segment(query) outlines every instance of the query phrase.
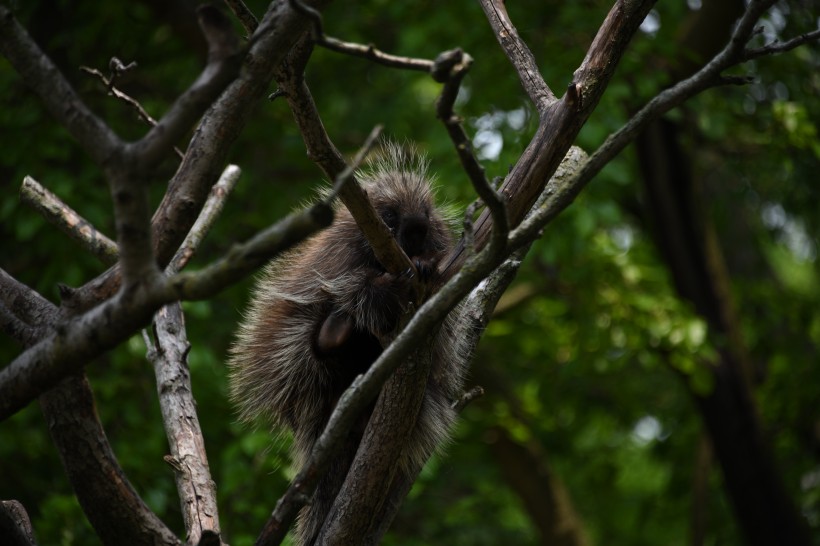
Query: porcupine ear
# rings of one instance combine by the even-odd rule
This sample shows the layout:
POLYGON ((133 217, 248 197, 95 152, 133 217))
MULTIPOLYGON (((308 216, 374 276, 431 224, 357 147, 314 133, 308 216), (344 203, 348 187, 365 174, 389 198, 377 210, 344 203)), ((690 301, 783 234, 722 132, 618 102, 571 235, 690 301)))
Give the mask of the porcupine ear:
POLYGON ((337 351, 349 340, 354 328, 354 320, 349 314, 330 313, 323 321, 316 339, 317 347, 318 351, 322 354, 331 354, 337 351))

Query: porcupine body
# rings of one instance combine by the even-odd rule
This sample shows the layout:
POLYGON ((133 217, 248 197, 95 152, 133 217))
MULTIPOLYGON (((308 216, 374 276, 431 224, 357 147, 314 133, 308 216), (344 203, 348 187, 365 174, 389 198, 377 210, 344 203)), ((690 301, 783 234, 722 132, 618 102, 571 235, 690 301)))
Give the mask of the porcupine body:
MULTIPOLYGON (((258 283, 232 350, 229 364, 231 396, 245 421, 263 417, 294 432, 294 462, 301 468, 342 393, 356 376, 365 372, 383 350, 376 336, 391 332, 411 299, 409 277, 388 274, 379 262, 347 209, 339 205, 332 225, 268 265, 258 283)), ((422 279, 434 292, 443 281, 436 269, 452 247, 452 236, 443 214, 436 207, 424 160, 414 153, 390 144, 359 178, 374 206, 414 265, 422 279)), ((452 322, 445 322, 433 340, 433 361, 420 413, 406 451, 398 462, 398 472, 410 473, 412 468, 420 466, 445 439, 456 416, 450 404, 460 395, 462 379, 460 340, 454 339, 452 322)), ((347 474, 373 406, 359 420, 318 486, 313 499, 300 513, 298 531, 300 544, 312 544, 347 474)))

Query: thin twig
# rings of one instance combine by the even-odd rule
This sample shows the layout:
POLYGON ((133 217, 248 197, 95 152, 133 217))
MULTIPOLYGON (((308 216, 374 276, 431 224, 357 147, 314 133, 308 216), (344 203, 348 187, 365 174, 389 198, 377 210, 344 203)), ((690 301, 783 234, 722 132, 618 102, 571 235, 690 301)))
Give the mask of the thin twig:
POLYGON ((466 406, 475 400, 483 396, 485 392, 482 386, 476 386, 462 394, 460 398, 452 404, 452 408, 458 413, 461 413, 466 406))
POLYGON ((370 153, 380 136, 383 129, 383 125, 376 125, 371 131, 358 151, 354 156, 350 163, 342 172, 338 174, 333 183, 331 190, 325 198, 325 201, 329 204, 337 197, 347 184, 353 183, 354 175, 356 171, 360 168, 368 154, 370 153))
MULTIPOLYGON (((151 127, 155 127, 157 122, 144 108, 137 100, 120 90, 114 86, 115 77, 108 78, 98 69, 85 66, 80 66, 80 70, 88 74, 95 76, 100 79, 109 94, 129 105, 136 113, 138 118, 151 127)), ((183 157, 183 152, 175 145, 174 150, 180 159, 183 157)))
POLYGON ((425 72, 429 72, 433 69, 434 62, 427 59, 416 58, 394 55, 386 53, 376 48, 372 45, 365 45, 344 41, 328 36, 322 35, 315 40, 317 44, 330 50, 349 55, 364 58, 379 64, 390 67, 425 72))
MULTIPOLYGON (((436 60, 433 77, 444 83, 441 93, 436 102, 436 115, 443 123, 454 145, 463 167, 469 177, 474 189, 490 211, 493 221, 494 248, 501 248, 509 230, 505 203, 503 198, 491 185, 487 179, 483 168, 478 161, 473 151, 472 145, 461 123, 461 119, 456 116, 453 109, 461 82, 472 62, 472 58, 459 49, 441 53, 436 60)), ((441 269, 445 271, 452 266, 452 260, 445 260, 441 269)), ((468 235, 471 246, 473 242, 473 233, 471 228, 468 235)))
POLYGON ((107 266, 117 262, 118 256, 118 249, 116 243, 100 232, 89 222, 83 218, 51 192, 45 188, 30 176, 26 176, 23 181, 20 192, 21 202, 30 205, 36 210, 48 221, 57 227, 71 238, 77 241, 107 266))
POLYGON ((783 42, 776 42, 757 48, 747 49, 743 56, 744 60, 750 60, 765 56, 777 54, 789 51, 797 47, 820 39, 820 29, 805 33, 783 42))

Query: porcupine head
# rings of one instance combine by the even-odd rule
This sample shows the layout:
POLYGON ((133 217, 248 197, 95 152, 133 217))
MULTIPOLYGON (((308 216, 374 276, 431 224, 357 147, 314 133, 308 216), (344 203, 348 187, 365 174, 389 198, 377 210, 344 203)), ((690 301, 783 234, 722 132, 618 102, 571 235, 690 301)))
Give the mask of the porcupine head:
MULTIPOLYGON (((342 394, 356 376, 365 372, 382 351, 378 337, 391 332, 412 298, 410 277, 386 272, 346 208, 338 204, 333 224, 269 264, 258 281, 231 352, 229 361, 230 393, 244 421, 261 418, 293 430, 295 463, 301 467, 342 394)), ((388 143, 357 177, 375 208, 431 293, 445 281, 437 269, 441 261, 452 250, 452 238, 446 215, 435 204, 426 162, 414 151, 388 143)), ((431 372, 417 423, 399 465, 400 470, 422 464, 446 438, 455 415, 450 406, 461 390, 460 340, 453 338, 453 323, 448 319, 433 339, 431 372)), ((347 472, 370 413, 352 431, 343 450, 320 483, 311 504, 300 514, 300 544, 311 544, 347 472)))

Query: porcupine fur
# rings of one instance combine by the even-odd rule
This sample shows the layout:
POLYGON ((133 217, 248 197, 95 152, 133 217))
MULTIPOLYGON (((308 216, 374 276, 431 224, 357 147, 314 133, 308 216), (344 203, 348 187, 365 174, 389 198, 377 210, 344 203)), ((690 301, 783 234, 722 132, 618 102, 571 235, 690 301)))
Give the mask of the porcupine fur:
MULTIPOLYGON (((338 204, 333 224, 268 265, 259 279, 232 349, 229 364, 231 397, 238 407, 241 419, 251 421, 261 417, 293 431, 293 459, 298 468, 303 465, 341 395, 356 376, 365 372, 383 350, 375 336, 391 332, 411 299, 409 278, 386 273, 347 209, 338 204)), ((356 173, 374 206, 433 293, 444 281, 436 268, 452 247, 452 236, 444 213, 436 207, 425 160, 414 151, 388 144, 364 172, 356 173)), ((398 464, 398 472, 410 473, 421 465, 446 439, 456 415, 450 404, 460 395, 462 383, 461 341, 453 336, 454 324, 448 318, 433 339, 431 371, 415 429, 398 464)), ((297 532, 300 545, 312 544, 347 474, 372 409, 372 404, 348 436, 342 449, 319 484, 310 504, 300 512, 297 532)))

